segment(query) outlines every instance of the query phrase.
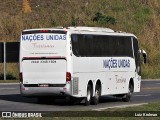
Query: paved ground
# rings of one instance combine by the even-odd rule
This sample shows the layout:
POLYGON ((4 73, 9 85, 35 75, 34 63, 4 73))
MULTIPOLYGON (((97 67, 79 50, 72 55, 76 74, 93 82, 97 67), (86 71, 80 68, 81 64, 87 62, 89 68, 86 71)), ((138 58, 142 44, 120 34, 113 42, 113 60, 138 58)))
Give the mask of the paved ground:
POLYGON ((5 84, 1 83, 0 86, 0 111, 70 111, 89 110, 102 110, 108 108, 125 106, 136 105, 148 103, 154 101, 160 101, 160 80, 146 80, 142 81, 142 88, 140 93, 134 93, 131 101, 129 102, 122 102, 121 99, 114 98, 114 97, 107 96, 103 97, 100 99, 100 103, 97 105, 84 106, 83 102, 77 105, 70 105, 67 100, 56 100, 55 102, 47 104, 38 104, 36 98, 26 98, 21 96, 19 90, 19 84, 5 84))

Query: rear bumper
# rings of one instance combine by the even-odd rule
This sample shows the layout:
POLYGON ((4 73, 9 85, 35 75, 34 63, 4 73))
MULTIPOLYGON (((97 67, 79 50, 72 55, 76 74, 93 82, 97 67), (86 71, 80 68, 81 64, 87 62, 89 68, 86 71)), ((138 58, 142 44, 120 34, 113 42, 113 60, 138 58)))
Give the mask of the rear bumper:
POLYGON ((61 87, 26 87, 22 84, 20 84, 20 92, 22 96, 31 97, 46 96, 69 96, 70 94, 70 90, 65 87, 67 86, 61 87))

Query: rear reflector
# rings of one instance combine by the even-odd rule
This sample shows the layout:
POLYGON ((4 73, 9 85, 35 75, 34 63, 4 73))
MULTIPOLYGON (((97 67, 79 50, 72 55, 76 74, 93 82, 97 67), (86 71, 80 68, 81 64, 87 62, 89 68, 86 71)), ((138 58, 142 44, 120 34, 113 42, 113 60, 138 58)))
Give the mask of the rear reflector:
POLYGON ((66 72, 66 81, 71 81, 71 73, 70 72, 66 72))

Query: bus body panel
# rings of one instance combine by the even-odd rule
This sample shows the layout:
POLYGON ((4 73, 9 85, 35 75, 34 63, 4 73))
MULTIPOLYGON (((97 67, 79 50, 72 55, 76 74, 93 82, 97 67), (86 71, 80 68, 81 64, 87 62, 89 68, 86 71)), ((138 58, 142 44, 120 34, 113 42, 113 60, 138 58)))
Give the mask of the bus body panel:
POLYGON ((60 95, 63 91, 63 89, 66 85, 67 60, 66 58, 67 54, 67 36, 65 31, 57 30, 32 29, 30 30, 26 30, 22 32, 20 46, 20 72, 22 75, 23 79, 21 83, 21 94, 24 96, 35 96, 60 95))
MULTIPOLYGON (((101 95, 107 95, 120 94, 127 93, 128 91, 128 85, 131 78, 135 79, 134 77, 136 73, 135 72, 135 63, 133 58, 127 57, 101 57, 97 58, 87 57, 81 57, 79 58, 75 56, 73 58, 73 69, 74 71, 72 76, 78 78, 79 82, 78 87, 79 85, 79 95, 76 96, 85 96, 86 94, 86 89, 89 79, 90 81, 91 79, 95 86, 97 80, 100 80, 102 85, 102 88, 101 95), (117 64, 117 66, 108 66, 103 63, 110 60, 112 60, 110 59, 117 61, 117 62, 123 60, 129 60, 129 62, 130 66, 122 66, 117 64), (93 60, 94 58, 94 62, 93 60)), ((135 89, 138 93, 140 89, 139 90, 135 89)))
POLYGON ((34 59, 30 60, 24 60, 22 61, 23 77, 23 84, 65 84, 66 82, 66 60, 62 59, 43 59, 37 60, 39 59, 34 59))

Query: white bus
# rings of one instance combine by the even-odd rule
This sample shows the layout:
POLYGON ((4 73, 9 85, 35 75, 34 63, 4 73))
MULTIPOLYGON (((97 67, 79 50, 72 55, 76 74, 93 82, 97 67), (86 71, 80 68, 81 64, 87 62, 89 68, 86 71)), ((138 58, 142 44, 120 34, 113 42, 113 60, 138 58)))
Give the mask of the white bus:
POLYGON ((20 91, 23 96, 33 97, 37 97, 39 101, 46 99, 46 97, 66 96, 74 99, 77 98, 84 98, 85 102, 85 105, 94 104, 98 104, 100 96, 108 95, 112 95, 116 96, 121 97, 123 101, 129 101, 133 92, 140 92, 141 80, 141 63, 140 56, 143 52, 144 62, 146 62, 146 54, 144 50, 140 50, 138 44, 137 37, 132 34, 121 32, 116 32, 111 29, 106 28, 90 27, 70 27, 66 28, 32 29, 24 30, 22 33, 20 43, 20 91))

